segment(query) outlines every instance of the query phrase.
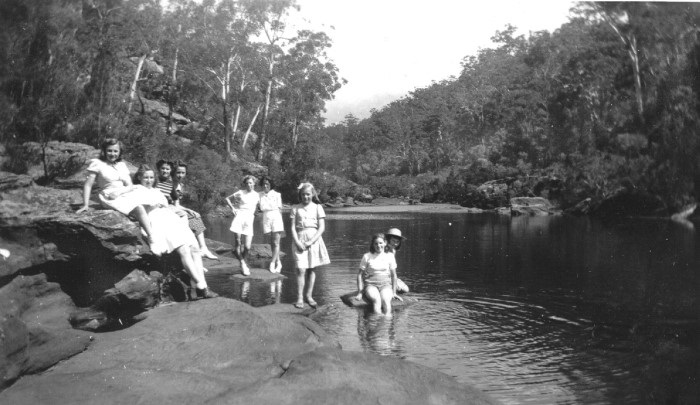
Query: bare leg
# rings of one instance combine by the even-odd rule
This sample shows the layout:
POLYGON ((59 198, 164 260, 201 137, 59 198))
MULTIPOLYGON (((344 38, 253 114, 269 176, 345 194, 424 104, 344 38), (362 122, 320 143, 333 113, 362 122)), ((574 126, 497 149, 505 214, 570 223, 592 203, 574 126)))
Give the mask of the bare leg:
POLYGON ((301 268, 297 268, 297 272, 296 276, 297 282, 297 301, 295 305, 298 309, 303 307, 303 295, 305 284, 306 274, 306 269, 301 268))
POLYGON ((216 260, 218 259, 207 247, 203 232, 198 233, 200 234, 196 234, 196 236, 199 246, 201 253, 201 255, 210 259, 216 260))
POLYGON ((384 313, 388 315, 392 313, 392 306, 393 292, 391 287, 384 287, 380 292, 382 308, 384 313))
POLYGON ((307 301, 312 307, 316 307, 316 302, 313 300, 312 295, 314 287, 315 281, 316 276, 314 268, 309 268, 306 275, 307 281, 306 280, 307 286, 307 293, 306 295, 307 301))
POLYGON ((234 233, 233 249, 233 253, 235 257, 239 260, 241 260, 241 235, 236 233, 234 233))
POLYGON ((176 249, 181 259, 183 266, 187 272, 196 284, 196 288, 206 288, 206 282, 204 279, 203 272, 199 269, 197 267, 193 259, 193 255, 188 245, 183 245, 176 249))
POLYGON ((278 274, 281 270, 281 264, 279 256, 280 250, 280 238, 281 236, 279 232, 275 232, 271 234, 271 242, 272 258, 270 264, 270 271, 278 274))
POLYGON ((245 260, 247 258, 252 242, 252 236, 246 235, 241 235, 241 239, 240 254, 240 261, 242 272, 242 274, 247 276, 250 275, 250 270, 245 260))
POLYGON ((149 243, 153 242, 152 235, 152 230, 150 220, 147 213, 145 209, 142 205, 139 205, 130 212, 130 215, 134 216, 137 220, 145 232, 149 243))
POLYGON ((365 295, 370 302, 373 308, 373 313, 381 313, 381 296, 379 290, 374 286, 370 285, 365 287, 365 295))

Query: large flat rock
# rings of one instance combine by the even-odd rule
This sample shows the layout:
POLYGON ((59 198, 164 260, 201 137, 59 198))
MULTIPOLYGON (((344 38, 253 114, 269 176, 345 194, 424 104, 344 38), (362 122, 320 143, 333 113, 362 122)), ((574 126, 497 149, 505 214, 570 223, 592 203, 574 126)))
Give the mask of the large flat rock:
POLYGON ((326 404, 387 403, 408 404, 485 404, 494 402, 477 390, 459 383, 445 374, 403 360, 362 353, 344 352, 309 318, 295 314, 291 305, 255 308, 234 300, 218 298, 163 306, 147 312, 144 320, 128 329, 96 335, 95 340, 88 350, 57 365, 41 375, 26 376, 0 394, 0 403, 23 404, 180 404, 185 403, 326 404))

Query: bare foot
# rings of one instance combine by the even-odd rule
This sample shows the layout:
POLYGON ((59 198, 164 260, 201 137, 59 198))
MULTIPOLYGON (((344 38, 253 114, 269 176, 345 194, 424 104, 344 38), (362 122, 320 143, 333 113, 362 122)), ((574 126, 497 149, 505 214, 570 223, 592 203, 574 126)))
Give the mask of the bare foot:
POLYGON ((243 275, 245 276, 249 276, 250 274, 250 270, 248 266, 245 262, 246 261, 241 261, 241 270, 243 275))

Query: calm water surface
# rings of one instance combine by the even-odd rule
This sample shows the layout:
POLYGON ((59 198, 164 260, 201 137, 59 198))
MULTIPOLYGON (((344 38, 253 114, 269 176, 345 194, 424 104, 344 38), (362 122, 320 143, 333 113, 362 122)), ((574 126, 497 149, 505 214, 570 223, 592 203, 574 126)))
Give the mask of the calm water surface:
MULTIPOLYGON (((333 263, 319 270, 314 296, 322 307, 313 317, 348 350, 369 351, 382 355, 399 357, 435 368, 482 389, 506 404, 548 403, 557 404, 699 403, 700 347, 698 336, 700 276, 700 244, 694 230, 670 221, 635 219, 606 224, 586 218, 554 217, 508 217, 486 214, 441 213, 389 213, 363 214, 329 210, 324 238, 333 263), (408 238, 397 255, 399 277, 411 287, 416 303, 396 310, 392 317, 378 316, 344 306, 338 296, 354 290, 359 261, 368 248, 370 234, 398 226, 408 238)), ((294 303, 296 287, 291 259, 284 260, 284 283, 241 283, 222 275, 207 276, 214 291, 259 306, 277 302, 294 303)), ((230 243, 229 218, 211 222, 209 237, 230 243)), ((290 252, 291 237, 283 239, 283 251, 290 252)), ((264 242, 257 235, 254 243, 264 242)))

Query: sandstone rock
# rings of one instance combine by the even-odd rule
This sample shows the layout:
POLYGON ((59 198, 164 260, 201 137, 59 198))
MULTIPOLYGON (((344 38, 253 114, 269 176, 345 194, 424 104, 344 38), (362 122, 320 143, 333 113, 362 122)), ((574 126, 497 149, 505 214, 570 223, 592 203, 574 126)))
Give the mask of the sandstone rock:
POLYGON ((558 212, 550 201, 541 197, 516 197, 510 199, 510 210, 512 216, 526 215, 527 216, 546 216, 559 213, 558 212))
POLYGON ((41 375, 26 376, 0 394, 0 403, 54 404, 59 403, 94 403, 96 397, 103 404, 132 403, 206 403, 355 404, 361 399, 364 403, 483 404, 495 403, 479 391, 456 382, 453 378, 434 370, 399 359, 369 354, 342 351, 314 322, 303 316, 291 315, 292 305, 253 308, 241 302, 220 298, 154 308, 145 319, 127 329, 100 334, 88 350, 59 364, 41 375))
POLYGON ((591 212, 594 215, 604 217, 624 217, 647 216, 668 216, 669 214, 667 207, 659 197, 644 193, 623 189, 600 202, 591 212))
POLYGON ((60 290, 58 284, 46 282, 46 277, 41 274, 34 276, 19 276, 0 289, 0 388, 6 387, 23 374, 29 374, 42 371, 62 360, 83 351, 90 344, 90 334, 72 329, 68 321, 68 314, 76 308, 70 298, 60 290))
POLYGON ((97 331, 120 328, 133 323, 134 316, 154 307, 163 299, 161 286, 164 277, 159 273, 154 271, 149 275, 140 270, 134 270, 110 289, 90 307, 74 311, 70 316, 70 322, 75 328, 84 330, 97 331))

